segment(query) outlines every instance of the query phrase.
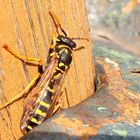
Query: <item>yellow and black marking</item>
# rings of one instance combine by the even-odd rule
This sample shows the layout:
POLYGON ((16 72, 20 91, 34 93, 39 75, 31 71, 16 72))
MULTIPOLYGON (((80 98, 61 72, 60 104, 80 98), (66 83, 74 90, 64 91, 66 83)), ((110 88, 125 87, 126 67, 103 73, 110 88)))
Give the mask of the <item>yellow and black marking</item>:
POLYGON ((29 124, 27 127, 28 130, 31 130, 32 128, 29 124))
POLYGON ((39 101, 37 108, 33 111, 35 112, 31 112, 33 113, 32 117, 30 117, 30 119, 28 119, 27 123, 26 121, 27 126, 25 131, 27 132, 29 131, 36 126, 40 124, 44 121, 47 114, 47 112, 49 108, 51 103, 51 99, 53 92, 50 91, 54 91, 49 89, 51 88, 50 87, 46 88, 50 90, 47 90, 45 95, 47 96, 42 97, 40 103, 39 101))
MULTIPOLYGON (((34 105, 35 107, 29 112, 27 117, 26 122, 22 122, 21 129, 27 131, 25 132, 29 131, 37 125, 41 124, 46 118, 47 114, 51 114, 51 109, 55 109, 53 107, 57 104, 57 100, 55 95, 60 95, 59 93, 63 91, 63 89, 60 89, 56 90, 59 85, 56 84, 58 84, 60 80, 65 78, 65 76, 64 76, 69 68, 72 61, 72 51, 73 53, 75 46, 76 48, 76 43, 72 40, 77 38, 70 38, 69 36, 68 38, 66 33, 57 20, 58 24, 58 26, 56 23, 54 19, 55 15, 53 13, 49 12, 50 16, 51 16, 53 21, 54 21, 54 25, 57 25, 54 34, 52 41, 53 41, 52 46, 50 46, 50 47, 44 71, 47 71, 48 69, 48 65, 51 65, 52 63, 52 58, 54 58, 56 63, 55 67, 54 67, 52 75, 50 79, 47 80, 49 80, 49 84, 48 85, 44 85, 39 88, 42 88, 44 92, 43 95, 43 97, 41 97, 39 102, 34 105), (61 35, 58 33, 58 29, 59 27, 61 31, 64 35, 61 35), (56 37, 56 31, 58 35, 56 37), (51 103, 54 103, 54 105, 51 105, 51 103), (49 107, 51 106, 52 108, 49 107), (49 110, 50 112, 47 111, 49 110)), ((60 82, 61 84, 60 88, 61 87, 62 87, 63 80, 60 82)), ((81 39, 79 38, 78 38, 76 39, 81 39)))
MULTIPOLYGON (((50 48, 49 55, 47 59, 47 65, 51 63, 50 60, 51 60, 50 58, 54 57, 59 60, 58 61, 57 65, 54 69, 54 72, 46 89, 46 91, 40 101, 36 106, 36 110, 35 108, 33 112, 30 112, 33 114, 31 118, 30 116, 26 123, 27 124, 26 131, 28 131, 35 127, 36 126, 40 124, 44 121, 46 116, 47 116, 47 112, 53 99, 54 94, 58 94, 54 92, 54 83, 63 76, 65 72, 69 67, 71 63, 72 59, 72 52, 73 46, 74 48, 76 44, 69 38, 64 36, 59 35, 56 40, 58 42, 55 42, 56 46, 50 48)), ((60 90, 62 90, 61 88, 60 90)))

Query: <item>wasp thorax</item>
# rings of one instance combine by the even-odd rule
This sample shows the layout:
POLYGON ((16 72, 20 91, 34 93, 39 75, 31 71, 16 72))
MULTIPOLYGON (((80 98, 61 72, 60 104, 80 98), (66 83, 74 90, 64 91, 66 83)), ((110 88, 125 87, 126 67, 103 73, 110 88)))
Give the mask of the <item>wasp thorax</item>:
POLYGON ((76 43, 71 39, 70 38, 65 36, 60 35, 56 38, 60 41, 56 41, 60 44, 67 45, 68 46, 72 49, 76 47, 76 43))

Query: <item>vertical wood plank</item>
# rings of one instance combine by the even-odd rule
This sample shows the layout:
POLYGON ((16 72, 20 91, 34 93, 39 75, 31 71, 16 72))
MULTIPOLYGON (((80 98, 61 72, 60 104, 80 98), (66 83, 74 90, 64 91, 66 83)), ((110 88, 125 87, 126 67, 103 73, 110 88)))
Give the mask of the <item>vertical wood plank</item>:
MULTIPOLYGON (((93 94, 93 85, 94 75, 93 71, 94 69, 92 63, 91 44, 89 32, 89 27, 86 14, 85 4, 84 0, 66 0, 30 0, 32 1, 24 0, 19 1, 17 0, 4 0, 0 2, 0 46, 5 43, 13 49, 19 54, 24 56, 40 58, 45 62, 49 47, 51 44, 51 40, 54 29, 53 23, 48 13, 49 10, 53 11, 56 15, 60 21, 62 26, 66 31, 69 37, 85 37, 89 38, 89 41, 81 40, 75 40, 78 46, 85 46, 85 49, 80 51, 74 52, 74 56, 72 65, 68 74, 68 78, 65 91, 62 96, 62 108, 66 108, 74 105, 85 99, 93 94)), ((26 65, 12 56, 7 52, 4 49, 0 48, 0 104, 2 104, 9 100, 23 90, 34 77, 37 72, 37 67, 29 66, 26 65)), ((7 108, 0 111, 0 139, 8 140, 12 140, 17 139, 22 135, 19 128, 20 124, 20 119, 22 114, 24 99, 22 99, 12 104, 7 108)))

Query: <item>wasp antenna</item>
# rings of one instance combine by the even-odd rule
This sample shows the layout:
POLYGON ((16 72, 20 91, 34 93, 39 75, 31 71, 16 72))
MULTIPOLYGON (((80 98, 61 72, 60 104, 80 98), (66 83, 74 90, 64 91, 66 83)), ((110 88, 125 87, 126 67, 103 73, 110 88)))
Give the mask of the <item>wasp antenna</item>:
POLYGON ((73 40, 85 40, 89 41, 89 39, 88 38, 76 37, 74 38, 70 38, 73 40))
POLYGON ((66 32, 65 32, 60 23, 58 19, 55 14, 51 11, 49 11, 49 13, 53 21, 56 28, 58 35, 59 33, 58 32, 58 28, 60 28, 60 30, 65 34, 63 35, 67 36, 66 32))
POLYGON ((51 17, 53 22, 56 29, 56 31, 59 35, 58 29, 58 25, 55 20, 54 17, 54 16, 53 12, 49 11, 48 13, 49 13, 51 17))
POLYGON ((75 49, 74 50, 74 51, 78 51, 86 48, 83 46, 81 46, 75 49))

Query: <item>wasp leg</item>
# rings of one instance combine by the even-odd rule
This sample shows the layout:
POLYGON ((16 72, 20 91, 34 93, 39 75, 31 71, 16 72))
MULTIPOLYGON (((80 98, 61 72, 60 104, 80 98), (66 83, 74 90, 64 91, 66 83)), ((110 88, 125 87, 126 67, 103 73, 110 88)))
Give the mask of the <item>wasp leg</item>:
POLYGON ((8 45, 4 44, 2 47, 7 50, 7 51, 18 59, 26 63, 31 63, 31 61, 38 62, 38 65, 42 65, 42 63, 40 59, 36 58, 31 58, 25 57, 15 53, 8 45))
MULTIPOLYGON (((64 109, 60 107, 62 107, 62 96, 60 95, 58 103, 56 104, 52 113, 52 115, 56 113, 58 111, 62 111, 64 109)), ((61 95, 63 91, 64 90, 61 90, 61 95)))
POLYGON ((1 107, 0 105, 0 109, 1 111, 4 107, 5 108, 13 103, 21 98, 27 94, 32 87, 40 77, 41 74, 39 72, 34 79, 26 86, 24 90, 19 93, 19 94, 14 97, 9 101, 3 105, 1 107))
POLYGON ((15 53, 8 45, 4 44, 2 47, 7 50, 7 51, 18 59, 26 63, 31 63, 31 61, 38 62, 38 64, 35 64, 39 66, 38 69, 39 72, 36 76, 29 84, 26 88, 17 95, 14 97, 9 101, 3 105, 0 106, 0 110, 3 110, 1 109, 5 108, 21 98, 28 93, 31 88, 36 82, 40 77, 40 76, 43 71, 42 68, 43 70, 42 65, 42 63, 40 59, 34 58, 28 58, 23 56, 19 56, 21 55, 15 53))
MULTIPOLYGON (((61 111, 64 110, 60 107, 62 107, 62 95, 61 97, 63 90, 64 92, 64 88, 62 88, 59 96, 59 99, 54 108, 52 112, 49 117, 56 113, 57 111, 61 111)), ((52 96, 53 97, 56 95, 52 96)), ((65 86, 64 85, 64 87, 65 87, 65 86)), ((53 98, 52 99, 53 101, 53 98)), ((47 115, 47 117, 48 117, 48 116, 47 115)))
POLYGON ((49 48, 54 49, 56 45, 56 39, 57 41, 56 34, 57 31, 54 31, 53 36, 53 43, 51 47, 49 48))
POLYGON ((56 104, 52 113, 52 115, 56 113, 58 110, 59 109, 60 109, 61 104, 59 102, 57 105, 56 104))
POLYGON ((49 50, 48 56, 47 59, 47 65, 49 63, 51 58, 56 54, 54 48, 55 50, 56 45, 56 41, 57 41, 56 35, 57 31, 55 30, 53 34, 52 44, 49 50))

